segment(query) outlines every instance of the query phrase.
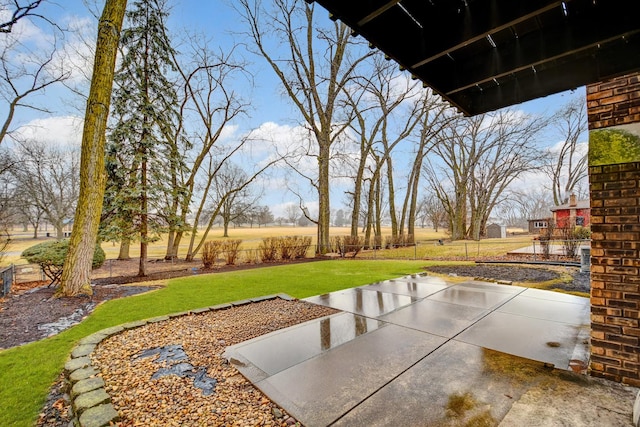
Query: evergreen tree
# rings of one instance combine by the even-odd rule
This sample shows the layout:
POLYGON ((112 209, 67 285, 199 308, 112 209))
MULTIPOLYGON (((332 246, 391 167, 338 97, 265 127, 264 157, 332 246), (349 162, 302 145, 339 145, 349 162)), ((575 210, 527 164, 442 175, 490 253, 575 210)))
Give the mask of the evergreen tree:
POLYGON ((140 257, 139 276, 146 275, 147 244, 157 238, 166 223, 163 212, 169 194, 174 191, 170 171, 178 169, 182 163, 178 158, 173 137, 178 116, 175 84, 166 77, 177 69, 172 60, 173 50, 164 24, 168 15, 166 2, 162 0, 137 0, 126 14, 127 23, 121 38, 122 60, 115 77, 116 86, 113 97, 113 125, 107 150, 107 165, 108 179, 103 216, 103 236, 110 240, 119 240, 123 246, 134 240, 140 240, 140 257))

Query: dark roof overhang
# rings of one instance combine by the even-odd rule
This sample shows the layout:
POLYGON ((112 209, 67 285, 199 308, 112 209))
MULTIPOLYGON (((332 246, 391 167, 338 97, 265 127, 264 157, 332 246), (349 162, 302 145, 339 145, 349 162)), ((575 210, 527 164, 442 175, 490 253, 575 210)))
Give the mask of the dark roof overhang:
POLYGON ((440 94, 467 115, 474 115, 640 70, 640 0, 364 0, 360 1, 338 0, 315 0, 329 11, 331 19, 339 19, 410 73, 440 94))

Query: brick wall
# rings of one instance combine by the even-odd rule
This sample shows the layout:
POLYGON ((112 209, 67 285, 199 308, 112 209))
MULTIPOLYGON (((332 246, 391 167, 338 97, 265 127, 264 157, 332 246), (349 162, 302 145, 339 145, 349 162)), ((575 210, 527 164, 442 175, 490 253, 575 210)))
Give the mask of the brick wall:
MULTIPOLYGON (((614 165, 593 166, 589 168, 591 203, 592 254, 591 277, 591 353, 590 371, 592 375, 602 377, 640 387, 640 203, 640 161, 614 165)), ((640 122, 640 74, 634 74, 587 86, 589 129, 595 129, 636 122, 640 122)))
POLYGON ((587 99, 589 128, 592 129, 604 128, 624 124, 640 122, 640 74, 636 73, 594 84, 587 86, 587 99))

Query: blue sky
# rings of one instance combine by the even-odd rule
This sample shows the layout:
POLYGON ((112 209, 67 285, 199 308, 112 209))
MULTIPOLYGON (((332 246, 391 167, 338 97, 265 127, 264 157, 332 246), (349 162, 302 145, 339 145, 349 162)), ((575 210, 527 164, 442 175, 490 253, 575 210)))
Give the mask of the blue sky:
MULTIPOLYGON (((284 139, 296 133, 295 126, 300 119, 292 106, 281 94, 279 83, 271 70, 262 59, 244 52, 245 59, 251 63, 251 71, 255 76, 255 86, 251 91, 251 117, 235 123, 235 137, 251 129, 266 129, 278 138, 284 139)), ((50 114, 28 109, 19 110, 12 129, 23 127, 18 131, 31 137, 45 139, 60 143, 80 143, 83 106, 83 100, 61 86, 37 98, 36 102, 51 110, 50 114)), ((174 0, 169 22, 170 31, 179 38, 187 32, 196 31, 211 39, 213 45, 227 50, 241 40, 237 33, 241 28, 240 20, 227 1, 211 0, 174 0)), ((87 38, 94 34, 97 22, 82 0, 60 0, 43 8, 43 12, 66 25, 73 25, 83 28, 87 38)), ((297 202, 293 195, 284 190, 282 177, 263 183, 265 190, 264 204, 269 204, 277 215, 281 215, 287 203, 297 202)), ((575 95, 569 91, 522 104, 515 107, 531 114, 542 114, 555 110, 575 95)), ((81 41, 69 37, 61 42, 68 48, 70 58, 78 51, 85 51, 81 41)), ((45 37, 32 28, 23 28, 25 38, 31 37, 34 49, 38 49, 37 42, 45 37)), ((332 207, 340 208, 343 203, 342 189, 338 186, 332 195, 332 207)), ((558 137, 550 133, 541 137, 540 146, 552 146, 558 142, 558 137)), ((103 1, 86 0, 94 10, 101 10, 103 1)), ((81 75, 77 72, 76 81, 80 87, 88 88, 81 75)), ((313 211, 314 195, 309 192, 309 206, 313 211)), ((583 95, 585 88, 577 88, 576 94, 583 95)), ((6 108, 0 104, 0 114, 5 114, 6 108)), ((84 62, 76 56, 73 60, 80 64, 84 62)), ((91 68, 85 63, 80 68, 91 68)))

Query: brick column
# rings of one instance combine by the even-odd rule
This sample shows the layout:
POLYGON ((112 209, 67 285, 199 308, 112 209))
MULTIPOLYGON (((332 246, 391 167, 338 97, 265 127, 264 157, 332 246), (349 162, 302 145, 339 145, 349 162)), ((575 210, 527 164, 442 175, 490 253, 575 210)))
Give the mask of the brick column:
MULTIPOLYGON (((591 165, 589 169, 591 209, 592 249, 591 270, 591 354, 590 371, 592 375, 640 387, 640 159, 638 161, 608 165, 591 165)), ((633 74, 587 86, 589 129, 593 130, 640 122, 640 74, 633 74)))

